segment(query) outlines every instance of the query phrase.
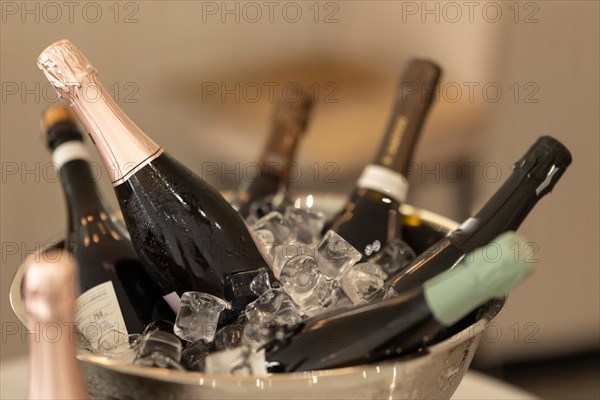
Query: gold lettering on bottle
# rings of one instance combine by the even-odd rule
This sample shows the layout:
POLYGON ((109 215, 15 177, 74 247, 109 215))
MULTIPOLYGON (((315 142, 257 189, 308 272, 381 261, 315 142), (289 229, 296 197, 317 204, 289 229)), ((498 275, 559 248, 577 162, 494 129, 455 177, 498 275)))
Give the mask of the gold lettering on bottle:
POLYGON ((385 152, 382 158, 383 165, 388 167, 392 165, 404 134, 408 123, 408 119, 405 115, 400 115, 396 120, 392 132, 390 133, 385 152))

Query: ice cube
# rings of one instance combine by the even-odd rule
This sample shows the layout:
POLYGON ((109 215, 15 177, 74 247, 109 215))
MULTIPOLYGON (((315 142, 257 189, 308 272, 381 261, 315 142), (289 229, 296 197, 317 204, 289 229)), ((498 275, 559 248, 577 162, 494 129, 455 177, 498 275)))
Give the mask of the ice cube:
POLYGON ((297 255, 306 254, 316 257, 316 249, 318 245, 318 242, 307 244, 296 241, 276 246, 273 250, 273 259, 272 266, 275 277, 279 278, 282 269, 286 262, 297 255))
POLYGON ((269 336, 272 326, 295 326, 303 321, 298 309, 289 296, 282 289, 276 288, 268 290, 255 301, 247 306, 245 312, 247 321, 243 332, 242 343, 250 346, 256 349, 269 340, 269 336))
POLYGON ((216 333, 213 344, 214 349, 217 351, 232 349, 237 347, 240 345, 243 333, 244 326, 239 324, 232 324, 222 328, 216 333))
POLYGON ((159 353, 168 358, 178 362, 180 360, 182 349, 181 341, 178 337, 171 333, 160 330, 157 330, 142 337, 139 345, 137 357, 142 358, 152 355, 154 353, 159 353))
POLYGON ((268 272, 265 267, 259 269, 258 273, 250 283, 249 287, 252 292, 258 296, 262 295, 266 291, 271 288, 271 286, 268 272))
POLYGON ((317 262, 321 271, 330 278, 338 280, 343 276, 347 269, 359 261, 363 257, 360 253, 339 235, 335 231, 328 231, 319 244, 317 250, 317 262))
POLYGON ((300 255, 291 259, 286 263, 281 272, 280 280, 287 293, 294 301, 305 315, 312 317, 324 311, 328 307, 335 304, 339 296, 339 290, 338 283, 324 275, 320 270, 315 259, 309 255, 300 255))
POLYGON ((193 343, 189 343, 185 348, 182 353, 181 358, 181 363, 187 370, 194 371, 198 371, 202 372, 205 368, 205 359, 209 352, 209 345, 202 340, 198 341, 193 343))
POLYGON ((155 331, 160 330, 171 333, 174 333, 174 326, 173 322, 166 320, 158 320, 152 322, 145 327, 142 333, 142 336, 145 336, 155 331))
POLYGON ((135 359, 138 345, 140 344, 141 334, 132 334, 128 335, 116 330, 108 330, 101 335, 98 341, 96 352, 97 355, 103 356, 129 363, 135 359))
POLYGON ((174 333, 181 338, 188 341, 195 342, 202 339, 208 342, 212 341, 215 334, 220 313, 229 306, 227 302, 215 296, 205 293, 192 291, 183 293, 181 297, 181 305, 175 321, 174 329, 174 333))
POLYGON ((343 290, 355 305, 367 303, 372 300, 376 293, 384 286, 386 275, 378 264, 371 263, 360 263, 351 267, 343 277, 340 282, 343 290))
POLYGON ((368 260, 368 262, 378 264, 387 275, 390 276, 408 266, 416 256, 415 252, 413 250, 407 243, 400 239, 394 239, 394 240, 385 245, 381 250, 368 260))
POLYGON ((230 310, 224 310, 220 317, 220 323, 229 323, 233 321, 237 315, 245 309, 246 305, 255 300, 259 295, 252 290, 266 290, 264 286, 269 284, 269 276, 266 268, 259 268, 257 269, 237 272, 227 275, 224 280, 224 297, 231 305, 230 310))
POLYGON ((206 366, 205 371, 210 374, 227 374, 263 376, 267 374, 265 363, 265 350, 254 351, 250 346, 242 346, 234 349, 216 352, 208 355, 206 358, 206 366))
POLYGON ((274 245, 287 243, 296 239, 296 234, 294 230, 287 220, 283 216, 281 213, 274 211, 266 215, 257 221, 252 227, 255 233, 267 248, 274 245), (270 235, 263 231, 267 231, 271 233, 270 235))
POLYGON ((266 291, 255 301, 247 305, 245 312, 246 317, 249 324, 262 325, 274 324, 283 325, 294 325, 302 322, 302 318, 296 306, 290 297, 281 289, 275 289, 273 288, 266 291))
POLYGON ((285 214, 285 217, 296 232, 298 241, 306 244, 310 244, 320 239, 322 230, 325 223, 325 217, 323 213, 314 210, 303 208, 298 208, 296 205, 287 207, 285 214))

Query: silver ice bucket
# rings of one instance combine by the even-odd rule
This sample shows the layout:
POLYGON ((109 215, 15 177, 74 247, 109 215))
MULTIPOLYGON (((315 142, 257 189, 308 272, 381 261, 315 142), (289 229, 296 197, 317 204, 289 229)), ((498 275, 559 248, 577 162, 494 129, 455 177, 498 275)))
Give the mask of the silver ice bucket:
MULTIPOLYGON (((378 363, 345 368, 296 373, 286 373, 258 376, 213 375, 202 373, 140 367, 88 354, 79 354, 78 357, 90 398, 136 399, 141 398, 180 399, 189 398, 224 399, 446 399, 450 399, 467 371, 483 332, 503 307, 505 299, 498 299, 484 305, 467 319, 462 330, 422 352, 378 363)), ((403 204, 401 211, 402 215, 412 216, 434 228, 431 240, 436 240, 457 227, 457 223, 439 215, 403 204)), ((11 305, 15 313, 24 324, 26 320, 21 300, 21 283, 24 271, 18 270, 12 283, 10 294, 11 305)), ((315 204, 321 204, 325 210, 336 210, 331 205, 341 205, 340 198, 323 197, 315 200, 315 204)))

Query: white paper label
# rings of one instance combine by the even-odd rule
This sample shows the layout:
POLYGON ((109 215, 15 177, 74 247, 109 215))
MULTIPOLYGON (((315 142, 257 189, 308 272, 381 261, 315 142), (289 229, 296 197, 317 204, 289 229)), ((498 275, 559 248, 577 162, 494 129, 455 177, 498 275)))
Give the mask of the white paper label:
POLYGON ((164 296, 163 297, 163 298, 174 312, 177 314, 180 308, 181 304, 181 299, 178 294, 174 291, 164 296))
POLYGON ((99 337, 105 332, 111 330, 116 330, 124 334, 128 334, 124 319, 119 305, 113 285, 111 281, 107 281, 88 290, 78 297, 75 313, 75 318, 79 331, 89 340, 92 345, 95 345, 99 337))

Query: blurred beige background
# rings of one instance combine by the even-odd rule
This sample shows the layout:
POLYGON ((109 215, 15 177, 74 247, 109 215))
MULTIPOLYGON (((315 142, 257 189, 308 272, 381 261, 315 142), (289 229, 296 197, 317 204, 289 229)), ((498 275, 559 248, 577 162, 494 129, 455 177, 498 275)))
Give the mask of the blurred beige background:
MULTIPOLYGON (((50 159, 40 134, 38 120, 41 110, 56 99, 34 62, 41 49, 57 39, 69 38, 82 49, 100 71, 100 77, 126 111, 149 135, 200 175, 213 163, 226 162, 229 169, 255 160, 267 135, 272 104, 269 87, 277 98, 285 85, 307 84, 319 97, 309 133, 298 154, 302 177, 296 187, 302 189, 348 192, 364 164, 373 156, 388 117, 398 75, 410 57, 429 57, 445 68, 441 94, 433 108, 415 157, 420 171, 412 177, 411 202, 459 220, 478 209, 510 171, 510 167, 541 134, 550 134, 564 142, 574 155, 574 162, 552 194, 541 201, 523 225, 521 232, 538 246, 539 272, 514 294, 479 352, 479 362, 486 365, 597 350, 600 324, 599 269, 599 3, 590 1, 480 2, 450 6, 442 2, 276 2, 271 14, 266 3, 167 1, 127 2, 75 2, 71 9, 60 2, 3 2, 0 45, 2 94, 0 125, 2 176, 1 209, 2 272, 1 283, 2 361, 25 354, 27 344, 20 333, 13 333, 16 322, 7 298, 11 277, 27 252, 44 242, 59 237, 67 223, 60 185, 47 166, 50 159), (473 182, 454 182, 446 166, 475 162, 473 182), (491 166, 500 166, 502 175, 497 179, 491 166), (331 172, 337 184, 324 179, 331 172)), ((208 177, 218 188, 231 188, 237 179, 223 173, 208 177)), ((101 187, 114 206, 110 185, 104 178, 101 187)))

